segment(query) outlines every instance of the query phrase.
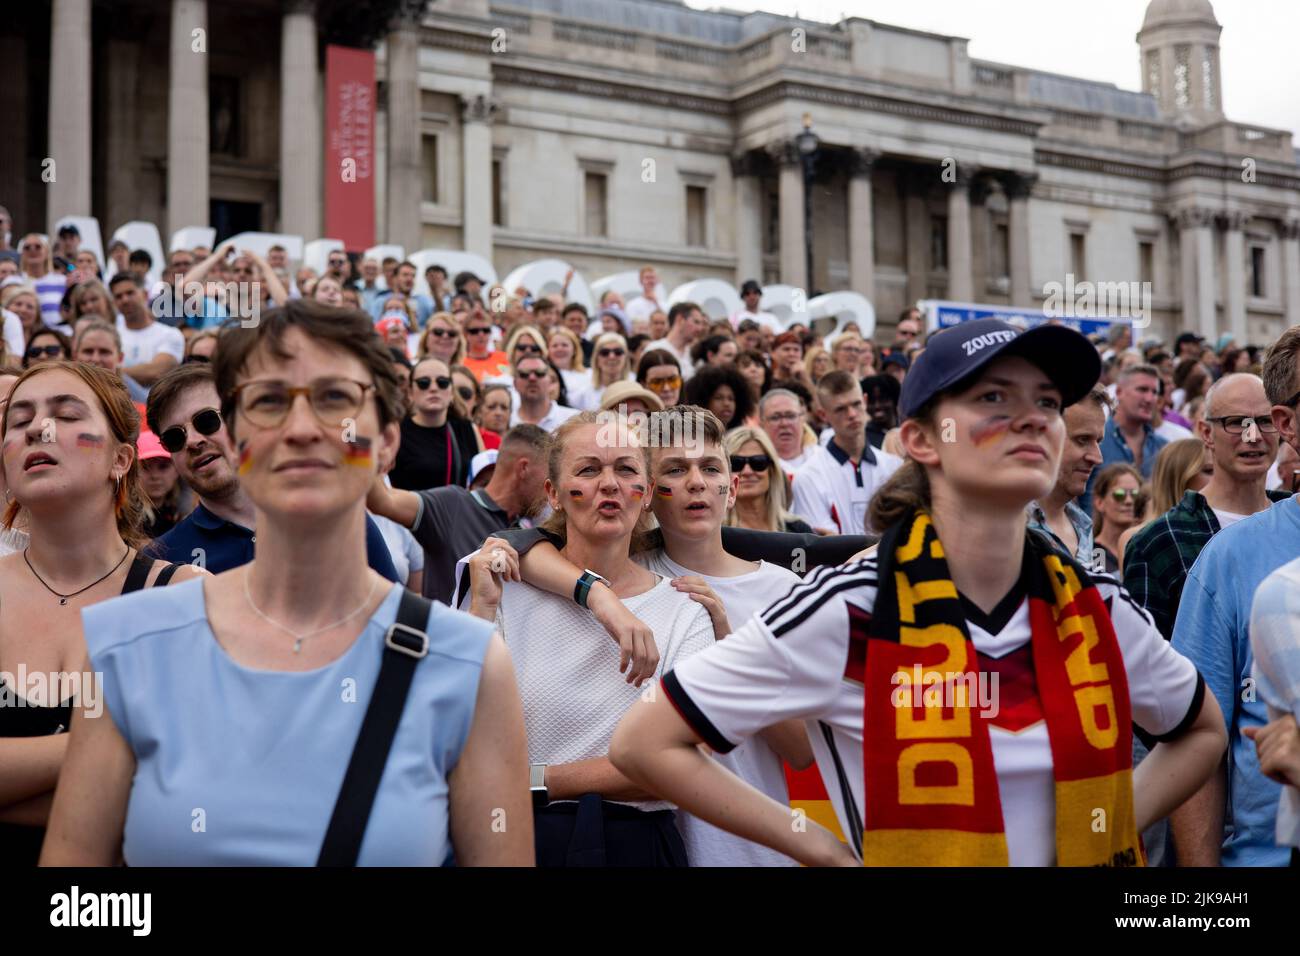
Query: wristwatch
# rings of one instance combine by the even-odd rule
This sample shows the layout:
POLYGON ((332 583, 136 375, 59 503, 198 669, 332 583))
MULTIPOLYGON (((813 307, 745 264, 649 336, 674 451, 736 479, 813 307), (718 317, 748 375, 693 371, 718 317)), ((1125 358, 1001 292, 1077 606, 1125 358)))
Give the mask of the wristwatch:
POLYGON ((575 584, 574 597, 575 603, 584 608, 588 607, 588 598, 590 590, 594 583, 601 582, 613 591, 613 585, 608 579, 591 570, 585 569, 575 584))
POLYGON ((545 807, 549 802, 549 795, 545 782, 545 776, 546 764, 531 764, 530 769, 530 792, 534 808, 545 807))

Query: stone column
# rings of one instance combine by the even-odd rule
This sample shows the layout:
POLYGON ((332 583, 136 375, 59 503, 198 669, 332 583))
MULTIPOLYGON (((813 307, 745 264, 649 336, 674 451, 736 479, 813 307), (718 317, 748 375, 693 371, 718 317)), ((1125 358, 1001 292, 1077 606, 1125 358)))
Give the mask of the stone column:
POLYGON ((1215 338, 1215 280, 1212 227, 1215 219, 1214 211, 1201 207, 1188 207, 1179 211, 1175 217, 1180 233, 1180 247, 1183 305, 1183 327, 1197 332, 1208 339, 1215 338))
POLYGON ((493 256, 492 189, 492 146, 491 123, 497 107, 487 95, 462 98, 462 173, 463 179, 462 240, 465 251, 481 255, 490 262, 493 256))
POLYGON ((100 200, 106 218, 101 224, 105 244, 109 243, 112 230, 128 221, 149 217, 141 216, 140 153, 139 64, 142 55, 148 55, 139 42, 140 31, 146 28, 140 17, 124 12, 110 21, 106 47, 107 67, 105 71, 107 115, 102 127, 105 139, 105 194, 100 200))
POLYGON ((1288 327, 1300 325, 1300 220, 1287 220, 1281 224, 1280 230, 1281 242, 1281 273, 1283 280, 1283 293, 1285 313, 1285 321, 1288 327))
POLYGON ((748 152, 731 157, 731 168, 734 190, 734 208, 736 267, 736 286, 751 278, 762 283, 762 247, 761 187, 760 176, 763 166, 760 155, 753 152, 748 152))
POLYGON ((902 174, 902 186, 904 193, 904 205, 907 279, 906 288, 906 306, 912 306, 916 301, 929 298, 929 236, 930 220, 927 202, 928 193, 938 174, 936 170, 929 168, 913 167, 902 174))
POLYGON ((1038 174, 1018 174, 1014 173, 1004 178, 1004 186, 1009 202, 1008 220, 1009 242, 1010 299, 1013 306, 1022 307, 1033 307, 1035 303, 1031 277, 1029 199, 1038 174))
POLYGON ((949 284, 948 298, 952 301, 973 302, 970 193, 973 171, 971 167, 960 165, 954 170, 956 178, 951 182, 948 197, 947 241, 949 284))
POLYGON ((418 72, 418 17, 397 17, 391 25, 386 41, 387 143, 387 235, 382 238, 387 242, 401 245, 410 252, 421 247, 421 200, 420 99, 418 72))
POLYGON ((988 282, 991 270, 990 258, 991 254, 991 246, 995 237, 987 205, 987 199, 991 190, 991 184, 988 176, 982 175, 972 179, 970 190, 972 279, 975 299, 980 302, 987 298, 988 282))
POLYGON ((780 282, 807 290, 809 279, 806 275, 806 256, 804 226, 804 188, 801 158, 795 143, 791 138, 768 148, 779 166, 779 264, 780 282))
POLYGON ((51 235, 55 221, 66 215, 91 216, 92 129, 91 120, 92 23, 91 0, 52 0, 48 129, 49 158, 54 162, 48 181, 47 216, 51 235))
POLYGON ((1227 328, 1239 346, 1244 345, 1248 339, 1245 297, 1244 257, 1245 253, 1243 230, 1250 215, 1240 211, 1231 211, 1220 217, 1220 224, 1224 231, 1225 282, 1224 303, 1227 328))
POLYGON ((859 148, 851 150, 848 187, 848 232, 850 288, 874 303, 874 237, 872 175, 879 153, 870 149, 859 148))
POLYGON ((207 224, 209 220, 209 134, 207 0, 172 0, 168 118, 167 193, 167 228, 163 236, 164 247, 168 246, 170 233, 182 227, 207 224))
MULTIPOLYGON (((323 106, 317 52, 317 29, 314 3, 310 0, 289 0, 282 21, 280 144, 280 227, 283 232, 301 235, 308 242, 323 235, 323 106)), ((328 175, 340 176, 342 171, 334 168, 328 175)))

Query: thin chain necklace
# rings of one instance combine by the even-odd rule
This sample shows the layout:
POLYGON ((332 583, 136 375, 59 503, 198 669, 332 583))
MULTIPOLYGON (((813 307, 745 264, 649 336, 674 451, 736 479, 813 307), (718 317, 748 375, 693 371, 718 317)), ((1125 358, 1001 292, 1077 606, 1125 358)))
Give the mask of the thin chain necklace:
POLYGON ((27 565, 37 579, 49 592, 60 598, 59 605, 67 605, 68 599, 85 592, 105 580, 117 571, 131 553, 132 549, 128 546, 122 558, 105 574, 90 584, 78 590, 65 594, 56 591, 41 577, 32 564, 28 556, 28 549, 23 549, 23 556, 27 565))
POLYGON ((249 583, 250 574, 245 573, 244 578, 244 593, 247 601, 252 610, 265 621, 291 635, 296 639, 292 649, 295 654, 300 652, 303 640, 342 625, 354 618, 367 607, 379 582, 377 578, 373 581, 370 589, 361 605, 344 617, 330 624, 305 632, 300 633, 271 618, 258 608, 252 598, 249 583))

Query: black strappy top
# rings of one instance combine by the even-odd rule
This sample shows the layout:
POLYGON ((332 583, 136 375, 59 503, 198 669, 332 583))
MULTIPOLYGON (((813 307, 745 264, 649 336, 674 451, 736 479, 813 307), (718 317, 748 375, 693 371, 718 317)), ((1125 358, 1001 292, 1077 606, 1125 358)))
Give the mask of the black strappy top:
MULTIPOLYGON (((71 723, 72 703, 71 697, 57 705, 43 706, 30 704, 0 677, 0 736, 13 738, 47 736, 67 731, 71 723)), ((38 859, 46 828, 0 822, 0 865, 34 866, 38 859)), ((122 592, 126 594, 142 589, 156 560, 138 553, 129 568, 122 592)), ((182 564, 170 563, 161 570, 153 586, 166 586, 182 564)))

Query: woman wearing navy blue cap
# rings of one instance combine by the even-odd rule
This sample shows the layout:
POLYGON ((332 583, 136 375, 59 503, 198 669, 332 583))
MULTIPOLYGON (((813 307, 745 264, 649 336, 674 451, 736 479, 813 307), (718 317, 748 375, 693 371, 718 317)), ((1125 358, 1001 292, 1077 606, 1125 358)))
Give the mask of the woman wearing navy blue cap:
POLYGON ((634 705, 613 737, 610 759, 629 778, 702 819, 811 864, 926 865, 1142 865, 1138 833, 1189 798, 1219 763, 1226 740, 1221 713, 1192 664, 1170 647, 1113 578, 1089 573, 1027 530, 1025 507, 1053 488, 1065 438, 1061 409, 1084 396, 1100 375, 1098 354, 1081 335, 1059 326, 1023 331, 997 319, 963 323, 934 336, 903 382, 900 437, 909 459, 871 501, 871 522, 885 531, 876 554, 846 566, 821 569, 730 636, 664 674, 661 699, 634 705), (723 753, 768 725, 802 717, 849 848, 815 823, 791 824, 790 811, 763 797, 695 749, 701 741, 723 753), (1163 742, 1135 772, 1131 765, 1133 722, 1163 742))

